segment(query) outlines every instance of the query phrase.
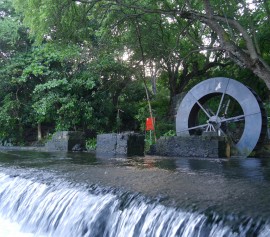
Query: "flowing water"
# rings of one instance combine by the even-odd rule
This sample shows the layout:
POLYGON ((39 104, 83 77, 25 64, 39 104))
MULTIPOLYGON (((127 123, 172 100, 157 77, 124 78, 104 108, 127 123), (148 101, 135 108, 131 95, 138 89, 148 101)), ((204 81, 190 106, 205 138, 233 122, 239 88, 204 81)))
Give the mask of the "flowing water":
POLYGON ((150 236, 172 237, 177 236, 214 236, 218 237, 227 236, 270 236, 270 160, 253 158, 243 159, 238 158, 227 160, 214 159, 212 160, 177 158, 151 157, 139 157, 127 159, 120 158, 108 159, 97 158, 94 154, 84 153, 53 153, 26 151, 0 151, 0 237, 22 237, 35 236, 76 237, 85 236, 94 237, 105 236, 109 237, 150 236))

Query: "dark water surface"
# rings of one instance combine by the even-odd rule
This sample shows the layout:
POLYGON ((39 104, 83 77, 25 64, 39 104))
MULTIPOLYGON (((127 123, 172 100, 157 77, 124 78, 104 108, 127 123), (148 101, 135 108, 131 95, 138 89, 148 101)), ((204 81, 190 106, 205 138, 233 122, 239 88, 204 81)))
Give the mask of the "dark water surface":
MULTIPOLYGON (((17 185, 22 185, 19 199, 6 205, 0 206, 0 214, 16 221, 36 236, 270 236, 270 159, 248 158, 214 159, 171 158, 150 156, 127 158, 100 158, 90 153, 52 153, 46 152, 1 150, 0 155, 0 172, 3 176, 1 182, 8 183, 7 188, 0 191, 0 202, 6 194, 7 199, 13 199, 12 189, 17 185), (69 187, 73 190, 82 189, 100 200, 104 198, 99 206, 110 202, 110 209, 93 209, 93 216, 86 221, 84 206, 77 208, 74 215, 81 215, 81 221, 75 229, 66 228, 62 219, 71 201, 68 199, 65 204, 61 203, 66 199, 58 194, 55 206, 64 206, 55 214, 55 223, 49 218, 53 214, 48 214, 50 205, 46 202, 42 217, 36 214, 36 204, 29 201, 25 204, 26 196, 31 200, 36 194, 31 188, 33 183, 50 187, 42 193, 40 203, 54 190, 61 192, 62 187, 69 187), (25 206, 34 211, 24 215, 18 211, 25 206), (104 216, 114 215, 115 222, 111 222, 111 218, 107 220, 104 216), (81 225, 89 222, 89 226, 83 230, 81 225), (37 215, 33 220, 29 217, 37 215), (134 231, 128 230, 127 225, 134 231), (107 196, 113 194, 113 198, 107 196), (28 181, 33 182, 26 185, 28 181)), ((73 223, 74 216, 70 215, 66 219, 73 223)), ((91 198, 87 197, 88 202, 91 198)))

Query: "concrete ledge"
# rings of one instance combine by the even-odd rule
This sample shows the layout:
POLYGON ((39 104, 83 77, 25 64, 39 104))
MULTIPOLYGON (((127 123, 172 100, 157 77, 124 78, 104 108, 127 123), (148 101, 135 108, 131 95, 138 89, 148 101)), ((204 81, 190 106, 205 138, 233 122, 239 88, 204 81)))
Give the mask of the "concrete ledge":
POLYGON ((156 144, 152 146, 150 151, 151 155, 169 156, 174 157, 192 157, 213 158, 217 158, 226 157, 226 143, 224 137, 208 136, 176 136, 172 137, 162 137, 158 139, 156 144))

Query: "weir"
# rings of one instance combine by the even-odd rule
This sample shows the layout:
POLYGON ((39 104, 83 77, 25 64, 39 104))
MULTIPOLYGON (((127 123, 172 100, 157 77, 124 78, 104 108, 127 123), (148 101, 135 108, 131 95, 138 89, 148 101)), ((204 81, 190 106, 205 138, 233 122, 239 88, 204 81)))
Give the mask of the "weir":
POLYGON ((92 154, 86 153, 15 151, 1 150, 0 155, 0 236, 7 237, 101 237, 195 237, 248 237, 252 236, 265 237, 269 236, 270 230, 270 208, 269 204, 270 190, 270 161, 261 159, 226 159, 222 160, 212 159, 195 159, 187 158, 177 159, 163 157, 145 156, 145 157, 101 159, 92 154))
POLYGON ((165 237, 182 236, 196 236, 201 237, 208 236, 225 237, 236 236, 268 236, 270 226, 262 220, 253 220, 252 218, 232 216, 220 216, 213 212, 205 213, 201 213, 194 211, 185 211, 178 208, 164 206, 158 202, 146 198, 139 194, 126 193, 118 190, 102 188, 97 186, 83 187, 59 180, 55 181, 50 184, 46 184, 37 182, 33 179, 27 179, 17 176, 13 177, 0 172, 0 220, 16 222, 21 226, 20 233, 35 234, 33 236, 67 236, 71 237, 88 236, 95 237, 106 236, 110 237, 121 236, 160 236, 165 237))

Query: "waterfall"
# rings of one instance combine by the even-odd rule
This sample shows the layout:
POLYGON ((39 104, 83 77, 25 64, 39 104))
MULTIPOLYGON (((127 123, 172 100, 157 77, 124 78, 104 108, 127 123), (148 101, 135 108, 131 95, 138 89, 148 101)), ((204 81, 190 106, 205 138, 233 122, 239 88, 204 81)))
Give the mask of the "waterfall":
POLYGON ((16 223, 16 227, 21 234, 30 234, 24 236, 33 236, 78 237, 82 236, 97 237, 151 237, 169 237, 178 236, 203 237, 214 236, 218 237, 247 236, 269 236, 270 230, 269 224, 261 220, 255 220, 244 217, 236 219, 235 217, 231 216, 222 217, 214 213, 202 213, 182 210, 178 208, 164 206, 157 201, 150 200, 139 194, 134 194, 100 188, 96 186, 87 187, 82 185, 73 184, 64 180, 59 180, 48 183, 39 182, 34 179, 26 179, 19 176, 13 177, 0 172, 0 220, 0 227, 6 223, 16 223))

